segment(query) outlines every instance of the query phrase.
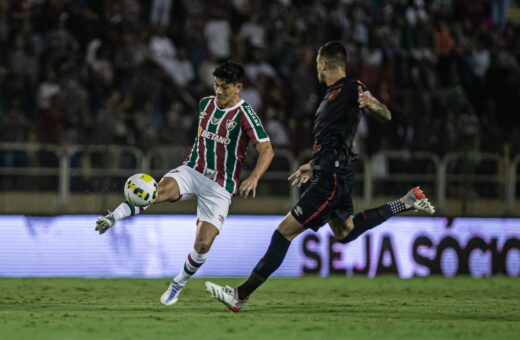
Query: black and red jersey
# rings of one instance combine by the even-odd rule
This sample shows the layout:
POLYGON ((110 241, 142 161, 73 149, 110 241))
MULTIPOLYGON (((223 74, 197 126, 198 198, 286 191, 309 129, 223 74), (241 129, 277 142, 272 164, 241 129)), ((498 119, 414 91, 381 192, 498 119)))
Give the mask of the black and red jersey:
POLYGON ((365 91, 365 86, 361 82, 345 77, 328 87, 327 91, 316 112, 313 131, 314 147, 313 165, 316 170, 333 171, 342 165, 348 164, 352 158, 352 145, 362 111, 359 107, 358 100, 358 86, 361 86, 365 91))

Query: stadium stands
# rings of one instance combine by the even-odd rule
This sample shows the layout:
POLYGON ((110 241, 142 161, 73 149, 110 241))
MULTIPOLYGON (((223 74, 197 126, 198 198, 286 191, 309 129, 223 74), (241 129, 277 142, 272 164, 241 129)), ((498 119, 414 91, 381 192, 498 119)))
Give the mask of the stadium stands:
MULTIPOLYGON (((393 120, 387 126, 369 118, 361 123, 356 144, 362 156, 357 190, 364 206, 379 196, 393 196, 413 182, 425 184, 444 208, 457 207, 454 214, 481 214, 482 206, 498 213, 514 214, 516 199, 520 193, 518 182, 520 145, 520 108, 519 23, 507 21, 503 1, 366 1, 362 0, 324 1, 259 0, 229 1, 46 0, 18 1, 0 0, 0 68, 0 165, 3 193, 37 190, 58 192, 58 207, 69 194, 101 191, 120 192, 116 182, 141 166, 159 175, 163 170, 177 164, 194 135, 195 106, 199 97, 212 93, 211 71, 217 63, 230 57, 245 64, 248 78, 244 95, 262 117, 276 147, 286 150, 274 164, 270 181, 279 182, 309 148, 313 112, 323 89, 316 84, 314 60, 316 48, 326 40, 339 39, 347 45, 349 53, 349 75, 361 79, 393 111, 393 120), (100 181, 100 174, 109 176, 100 181)), ((296 194, 268 184, 265 194, 275 197, 296 194)), ((10 207, 2 203, 4 213, 10 207)))

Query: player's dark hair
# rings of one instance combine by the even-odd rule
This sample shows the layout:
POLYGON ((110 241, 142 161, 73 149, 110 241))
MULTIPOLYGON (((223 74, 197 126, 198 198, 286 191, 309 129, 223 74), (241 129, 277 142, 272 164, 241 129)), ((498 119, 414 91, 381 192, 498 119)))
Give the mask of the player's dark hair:
POLYGON ((222 64, 216 67, 213 73, 214 76, 221 79, 226 83, 243 82, 244 77, 245 75, 245 71, 243 67, 239 64, 232 61, 227 61, 222 64))
POLYGON ((343 44, 339 41, 331 41, 326 43, 320 47, 318 52, 321 58, 323 58, 333 67, 346 67, 347 53, 346 49, 343 44))

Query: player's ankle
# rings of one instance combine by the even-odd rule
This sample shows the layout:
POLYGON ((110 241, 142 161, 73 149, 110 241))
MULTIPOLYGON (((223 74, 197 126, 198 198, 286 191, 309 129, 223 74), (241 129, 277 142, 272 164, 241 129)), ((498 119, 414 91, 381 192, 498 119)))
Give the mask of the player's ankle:
POLYGON ((407 209, 411 209, 412 207, 411 205, 407 203, 404 199, 404 197, 403 197, 399 199, 399 203, 400 202, 405 205, 405 206, 407 209))

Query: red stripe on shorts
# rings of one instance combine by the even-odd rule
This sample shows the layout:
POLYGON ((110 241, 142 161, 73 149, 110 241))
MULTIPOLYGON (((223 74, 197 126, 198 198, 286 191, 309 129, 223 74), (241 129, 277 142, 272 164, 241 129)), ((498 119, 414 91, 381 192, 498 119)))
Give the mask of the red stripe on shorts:
POLYGON ((332 192, 325 202, 319 207, 317 211, 312 214, 303 224, 304 225, 308 224, 310 222, 315 218, 324 210, 327 205, 332 199, 335 194, 336 188, 336 174, 334 171, 333 175, 334 183, 332 192))

